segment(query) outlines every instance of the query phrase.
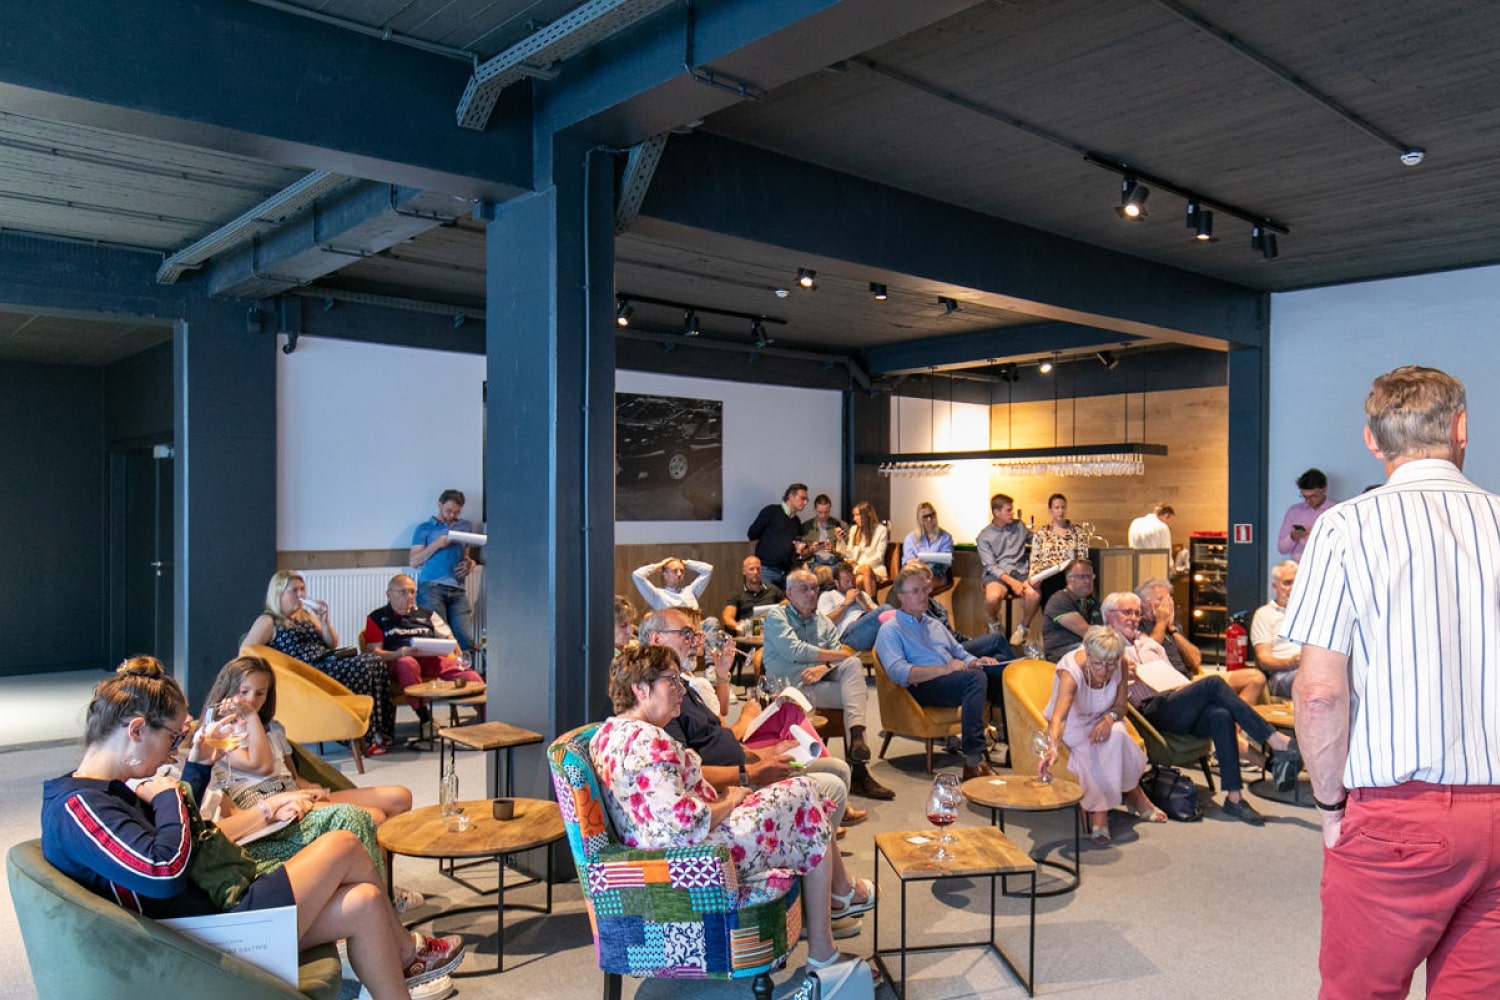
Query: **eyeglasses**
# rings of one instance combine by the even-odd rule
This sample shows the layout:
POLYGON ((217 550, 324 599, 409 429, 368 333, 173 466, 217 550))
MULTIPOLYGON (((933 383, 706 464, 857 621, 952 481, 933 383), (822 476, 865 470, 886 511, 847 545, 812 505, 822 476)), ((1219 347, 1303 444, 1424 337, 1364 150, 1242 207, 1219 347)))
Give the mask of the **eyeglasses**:
POLYGON ((651 680, 652 685, 658 681, 667 681, 670 685, 680 691, 685 690, 685 684, 680 675, 675 674, 661 674, 651 680))
POLYGON ((930 513, 923 513, 921 516, 922 519, 935 519, 936 515, 937 514, 929 512, 930 513))
MULTIPOLYGON (((187 737, 187 732, 184 730, 180 730, 174 734, 169 747, 169 752, 175 752, 187 737)), ((169 727, 147 720, 149 725, 158 730, 166 731, 169 727)))
POLYGON ((680 635, 689 638, 702 638, 702 633, 698 629, 690 627, 682 627, 684 628, 660 630, 657 634, 666 635, 680 635))

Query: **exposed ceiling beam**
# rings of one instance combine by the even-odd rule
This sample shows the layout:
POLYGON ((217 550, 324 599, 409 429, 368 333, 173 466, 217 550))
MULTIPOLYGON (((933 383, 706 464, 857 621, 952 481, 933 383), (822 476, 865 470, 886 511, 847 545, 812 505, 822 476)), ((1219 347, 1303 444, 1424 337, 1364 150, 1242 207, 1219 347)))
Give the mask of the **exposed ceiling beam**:
POLYGON ((370 256, 431 229, 469 215, 469 202, 464 199, 367 181, 358 183, 314 204, 307 211, 215 260, 209 270, 209 293, 217 297, 263 298, 309 283, 358 259, 370 256))
POLYGON ((1043 323, 1018 327, 1009 327, 922 339, 868 350, 863 355, 871 374, 892 375, 964 369, 979 365, 1044 357, 1056 351, 1074 352, 1085 348, 1109 349, 1140 338, 1104 329, 1067 323, 1043 323))
POLYGON ((237 0, 154 0, 146 5, 87 0, 59 4, 46 0, 7 0, 0 4, 0 108, 57 121, 88 125, 278 162, 468 196, 504 200, 531 188, 531 136, 528 94, 503 95, 499 124, 482 134, 453 127, 453 97, 462 91, 470 69, 453 60, 403 47, 377 45, 357 34, 237 0))
POLYGON ((637 216, 659 162, 668 138, 667 132, 650 137, 631 147, 620 183, 620 190, 615 213, 615 231, 617 235, 627 231, 637 216))
POLYGON ((701 0, 692 8, 691 57, 688 53, 687 5, 624 30, 595 46, 587 56, 560 64, 556 80, 535 82, 539 131, 570 131, 595 141, 624 146, 693 121, 745 99, 733 82, 723 86, 705 85, 710 70, 718 81, 742 81, 759 93, 804 76, 853 55, 876 48, 976 4, 977 0, 719 0, 709 4, 701 0))
POLYGON ((878 272, 904 274, 978 292, 989 304, 1050 320, 1197 347, 1221 348, 1227 343, 1263 346, 1269 333, 1267 298, 1254 290, 1006 221, 719 137, 700 134, 675 138, 665 153, 635 229, 641 233, 694 246, 713 246, 714 234, 787 249, 799 264, 816 267, 816 259, 850 263, 878 272))

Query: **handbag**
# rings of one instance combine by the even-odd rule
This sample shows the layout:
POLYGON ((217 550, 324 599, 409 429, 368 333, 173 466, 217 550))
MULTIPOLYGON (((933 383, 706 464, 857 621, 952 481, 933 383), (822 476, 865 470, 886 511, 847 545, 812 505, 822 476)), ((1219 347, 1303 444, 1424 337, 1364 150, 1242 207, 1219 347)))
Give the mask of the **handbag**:
POLYGON ((856 959, 835 964, 820 970, 809 969, 799 989, 788 1000, 866 1000, 873 1000, 874 994, 873 974, 864 960, 856 959))
POLYGON ((1172 820, 1186 822, 1199 821, 1202 817, 1202 810, 1195 783, 1176 768, 1164 765, 1155 765, 1142 781, 1143 788, 1149 800, 1172 820))
POLYGON ((237 905, 256 876, 256 864, 240 847, 228 838, 213 824, 203 819, 190 786, 180 782, 181 793, 188 808, 193 843, 188 868, 189 878, 208 894, 220 911, 227 911, 237 905))

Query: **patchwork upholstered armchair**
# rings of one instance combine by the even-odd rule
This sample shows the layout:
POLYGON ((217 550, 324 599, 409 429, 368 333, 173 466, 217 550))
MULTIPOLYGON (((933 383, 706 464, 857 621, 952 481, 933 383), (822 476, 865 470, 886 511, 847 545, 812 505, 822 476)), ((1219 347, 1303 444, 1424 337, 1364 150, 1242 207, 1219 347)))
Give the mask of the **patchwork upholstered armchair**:
POLYGON ((587 747, 599 724, 594 722, 562 735, 549 748, 548 757, 555 789, 593 930, 599 964, 605 975, 605 999, 619 1000, 623 974, 643 978, 753 978, 752 990, 757 1000, 771 1000, 771 971, 780 968, 801 934, 800 881, 784 871, 741 884, 725 847, 706 846, 663 850, 638 850, 625 847, 613 829, 587 747))

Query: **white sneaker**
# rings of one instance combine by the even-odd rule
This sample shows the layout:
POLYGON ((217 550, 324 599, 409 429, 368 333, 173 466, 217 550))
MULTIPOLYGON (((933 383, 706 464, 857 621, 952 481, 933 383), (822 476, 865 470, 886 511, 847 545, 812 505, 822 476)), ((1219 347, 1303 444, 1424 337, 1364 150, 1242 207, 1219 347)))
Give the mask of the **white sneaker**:
POLYGON ((450 976, 443 975, 429 981, 410 986, 409 991, 412 1000, 443 1000, 455 991, 450 976))
POLYGON ((1010 644, 1014 647, 1023 646, 1027 640, 1028 632, 1026 626, 1020 625, 1015 628, 1009 639, 1010 644))
POLYGON ((398 916, 421 907, 425 901, 425 897, 419 892, 398 886, 393 889, 392 898, 393 908, 398 916))
POLYGON ((1002 634, 1003 630, 1003 624, 998 620, 990 620, 987 624, 987 630, 989 634, 1002 634))

